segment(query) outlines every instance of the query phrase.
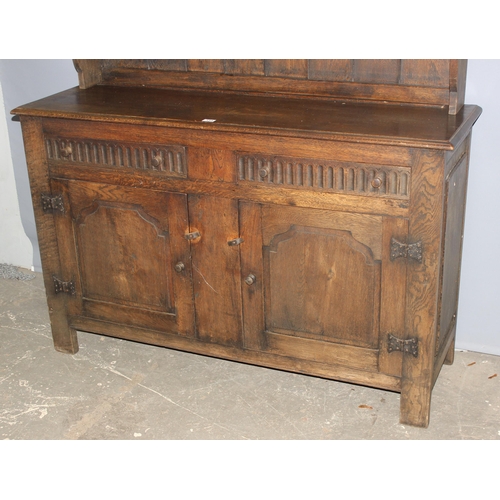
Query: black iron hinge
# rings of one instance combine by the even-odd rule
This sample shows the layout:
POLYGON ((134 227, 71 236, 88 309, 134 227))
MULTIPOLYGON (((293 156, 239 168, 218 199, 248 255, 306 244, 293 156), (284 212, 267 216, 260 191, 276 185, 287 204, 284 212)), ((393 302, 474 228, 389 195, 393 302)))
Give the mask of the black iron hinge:
POLYGON ((422 263, 422 243, 421 241, 409 244, 402 243, 391 237, 390 258, 392 261, 399 257, 410 258, 422 263))
POLYGON ((56 294, 61 293, 65 293, 70 295, 74 295, 76 294, 76 290, 75 285, 73 281, 66 281, 68 282, 63 281, 55 276, 53 276, 54 285, 56 294))
POLYGON ((396 337, 389 333, 388 338, 388 344, 387 349, 389 353, 395 351, 399 351, 409 353, 413 355, 414 357, 418 357, 418 338, 412 338, 403 340, 396 337))
POLYGON ((64 213, 65 211, 63 199, 61 195, 57 195, 53 196, 42 194, 41 196, 42 208, 44 212, 51 212, 58 211, 64 213))

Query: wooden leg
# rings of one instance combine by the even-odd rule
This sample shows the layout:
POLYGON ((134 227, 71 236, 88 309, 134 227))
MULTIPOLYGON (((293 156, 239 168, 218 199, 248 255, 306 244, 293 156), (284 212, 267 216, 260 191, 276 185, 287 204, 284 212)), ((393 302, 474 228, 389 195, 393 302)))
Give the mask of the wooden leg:
POLYGON ((435 343, 439 300, 443 226, 444 156, 436 151, 428 151, 420 150, 414 157, 416 163, 412 167, 412 196, 408 231, 412 241, 421 243, 423 251, 420 259, 407 258, 407 281, 405 338, 418 342, 418 354, 404 352, 402 369, 400 423, 426 428, 429 424, 431 396, 433 381, 435 353, 435 343))
POLYGON ((78 352, 79 348, 76 330, 72 328, 68 328, 63 332, 59 331, 57 332, 53 332, 53 341, 55 350, 59 352, 70 354, 75 354, 78 352))
POLYGON ((45 284, 46 296, 49 314, 54 347, 57 351, 70 354, 75 354, 79 349, 76 330, 70 326, 68 319, 67 304, 66 305, 67 298, 62 294, 56 294, 54 291, 54 282, 51 274, 43 271, 43 275, 45 284))
POLYGON ((423 387, 422 386, 418 387, 410 382, 403 383, 400 406, 400 423, 417 427, 428 428, 430 417, 431 391, 431 385, 430 383, 423 387))
POLYGON ((455 336, 453 336, 453 339, 444 360, 444 364, 448 365, 452 365, 454 361, 455 345, 455 336))
POLYGON ((54 346, 57 351, 74 354, 78 351, 78 344, 76 331, 68 325, 67 299, 65 294, 57 293, 54 287, 54 275, 61 277, 59 251, 57 242, 54 218, 58 216, 49 211, 45 210, 41 198, 43 194, 51 193, 51 189, 46 161, 45 142, 42 124, 39 119, 23 118, 21 120, 28 168, 30 176, 30 183, 41 258, 45 289, 49 311, 54 346))
POLYGON ((57 351, 70 354, 75 354, 79 349, 76 330, 70 326, 68 319, 67 304, 67 298, 62 294, 56 294, 54 291, 54 282, 51 274, 43 271, 43 275, 45 284, 46 296, 49 314, 54 347, 57 351))
POLYGON ((64 293, 55 293, 54 288, 54 281, 51 273, 42 268, 43 272, 48 309, 50 317, 51 328, 54 347, 59 352, 71 354, 75 354, 79 349, 76 330, 70 326, 68 316, 67 305, 67 301, 73 299, 68 299, 64 293))

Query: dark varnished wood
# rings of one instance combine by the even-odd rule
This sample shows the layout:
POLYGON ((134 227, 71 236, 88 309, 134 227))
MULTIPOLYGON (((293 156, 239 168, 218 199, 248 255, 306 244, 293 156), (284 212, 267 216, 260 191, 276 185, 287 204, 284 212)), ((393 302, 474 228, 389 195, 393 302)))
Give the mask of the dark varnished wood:
POLYGON ((466 62, 452 60, 76 60, 80 86, 13 110, 21 116, 55 347, 63 352, 77 352, 76 329, 401 392, 401 422, 423 427, 429 424, 431 390, 443 364, 452 362, 457 316, 461 248, 470 146, 470 131, 481 111, 477 106, 463 105, 466 62), (418 343, 418 353, 394 351, 391 338, 418 343), (74 287, 74 294, 56 292, 53 280, 56 275, 74 287), (422 253, 392 252, 394 239, 401 246, 417 244, 422 253), (41 196, 57 196, 56 208, 42 209, 41 196))
POLYGON ((41 122, 30 118, 23 118, 22 123, 22 128, 34 210, 42 265, 43 276, 54 343, 56 350, 67 353, 74 354, 78 351, 78 342, 76 330, 70 324, 70 320, 67 313, 69 298, 55 293, 53 277, 57 276, 64 281, 71 278, 62 276, 62 264, 57 243, 55 220, 54 216, 48 215, 42 210, 41 199, 42 194, 51 194, 50 181, 43 146, 43 135, 41 122))
POLYGON ((192 267, 195 300, 197 337, 201 340, 233 346, 241 345, 241 290, 239 266, 239 246, 231 246, 227 243, 239 237, 237 201, 209 196, 190 195, 189 206, 190 232, 199 232, 200 236, 191 241, 192 267))
POLYGON ((83 119, 87 120, 139 124, 151 124, 205 130, 219 130, 261 134, 359 141, 361 137, 368 143, 444 149, 451 149, 457 132, 466 124, 476 120, 480 110, 474 106, 466 106, 456 115, 449 116, 446 108, 423 107, 330 101, 322 99, 293 99, 287 98, 228 94, 197 91, 186 91, 140 88, 97 86, 84 91, 74 88, 14 110, 19 115, 83 119))
POLYGON ((332 98, 375 101, 447 106, 450 114, 456 114, 463 105, 467 60, 434 59, 430 60, 378 59, 331 59, 259 59, 251 60, 229 59, 196 60, 184 59, 173 60, 145 59, 139 60, 74 60, 81 88, 87 88, 102 83, 114 85, 149 86, 168 88, 209 88, 218 90, 263 93, 275 92, 290 95, 322 95, 332 98))
POLYGON ((414 260, 408 260, 407 268, 406 317, 405 338, 417 338, 419 343, 419 357, 403 356, 403 363, 401 402, 401 423, 425 427, 429 425, 433 367, 435 356, 435 334, 438 322, 439 294, 439 278, 441 270, 441 253, 443 249, 443 220, 444 158, 437 151, 418 151, 415 156, 416 175, 413 182, 413 195, 410 209, 409 234, 412 242, 419 241, 426 250, 421 263, 414 260))
POLYGON ((263 245, 264 267, 263 282, 265 302, 264 310, 266 329, 277 333, 300 336, 326 342, 334 342, 369 348, 378 347, 380 296, 381 218, 339 213, 311 213, 307 209, 272 207, 264 207, 263 228, 263 245), (345 294, 345 285, 351 273, 357 275, 356 283, 351 283, 352 292, 345 294), (285 276, 288 283, 284 287, 285 276))
POLYGON ((118 314, 123 323, 155 329, 177 331, 186 335, 194 335, 192 295, 189 268, 183 273, 175 273, 174 266, 176 262, 190 259, 189 244, 182 235, 187 226, 187 195, 166 193, 85 182, 52 180, 52 192, 62 193, 65 206, 72 208, 54 218, 55 222, 63 276, 70 276, 75 282, 78 296, 69 300, 68 307, 72 315, 81 315, 85 313, 100 320, 113 320, 118 314))

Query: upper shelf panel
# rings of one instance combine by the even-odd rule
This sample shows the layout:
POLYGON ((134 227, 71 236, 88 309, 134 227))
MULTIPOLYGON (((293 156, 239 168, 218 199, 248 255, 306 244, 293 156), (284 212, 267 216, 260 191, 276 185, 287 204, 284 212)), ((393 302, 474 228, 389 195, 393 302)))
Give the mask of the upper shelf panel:
POLYGON ((312 96, 378 102, 389 102, 446 107, 451 115, 459 112, 464 103, 467 60, 427 59, 344 59, 340 60, 318 59, 256 59, 252 60, 228 59, 195 60, 191 59, 93 60, 74 59, 74 63, 79 75, 80 88, 84 89, 100 84, 118 86, 138 86, 276 94, 312 96))

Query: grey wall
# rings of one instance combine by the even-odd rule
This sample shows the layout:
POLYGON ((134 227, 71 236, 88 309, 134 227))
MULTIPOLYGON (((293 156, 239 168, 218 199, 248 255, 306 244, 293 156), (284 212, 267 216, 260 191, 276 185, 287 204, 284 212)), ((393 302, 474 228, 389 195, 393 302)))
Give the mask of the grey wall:
MULTIPOLYGON (((497 147, 500 143, 499 129, 496 121, 500 114, 500 60, 469 60, 466 103, 481 105, 483 114, 475 125, 472 142, 472 150, 462 268, 461 291, 458 315, 457 348, 500 355, 500 323, 496 315, 500 300, 500 261, 498 257, 500 245, 500 197, 497 193, 500 185, 500 168, 497 147)), ((77 85, 77 75, 70 60, 0 60, 0 81, 3 89, 6 112, 17 106, 73 86, 77 85)), ((39 270, 40 264, 20 127, 9 115, 8 125, 21 217, 27 235, 34 245, 34 266, 39 270)))
POLYGON ((9 264, 29 268, 32 266, 33 258, 33 248, 24 231, 21 220, 13 166, 7 126, 7 120, 0 80, 0 264, 9 264))
POLYGON ((500 180, 500 157, 498 153, 500 142, 500 128, 497 121, 500 116, 500 60, 469 60, 466 93, 466 102, 483 107, 483 112, 473 129, 467 203, 461 283, 457 331, 457 348, 500 355, 500 317, 496 315, 500 310, 500 198, 499 194, 500 180))
POLYGON ((66 89, 78 85, 78 79, 72 61, 67 59, 55 60, 4 59, 0 61, 0 79, 7 118, 7 126, 11 152, 14 168, 14 174, 19 205, 19 210, 23 228, 33 247, 33 266, 37 272, 41 270, 40 258, 28 179, 20 124, 9 112, 16 107, 66 89))

